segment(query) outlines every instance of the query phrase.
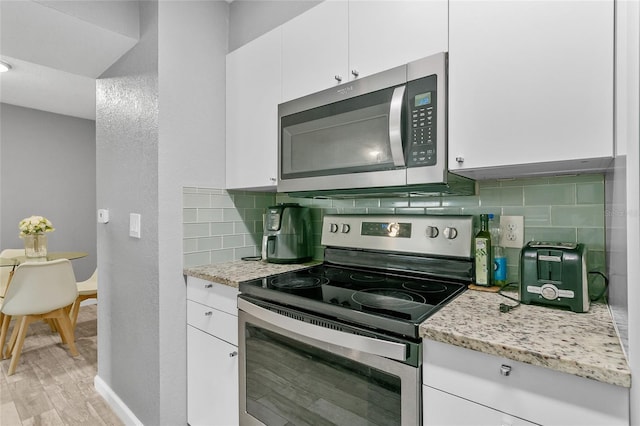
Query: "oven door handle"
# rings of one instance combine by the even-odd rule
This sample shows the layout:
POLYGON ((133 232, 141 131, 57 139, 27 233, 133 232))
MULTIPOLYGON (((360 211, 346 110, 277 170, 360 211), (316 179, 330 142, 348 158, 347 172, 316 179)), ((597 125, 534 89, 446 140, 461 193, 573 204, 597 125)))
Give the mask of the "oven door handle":
POLYGON ((311 324, 284 316, 261 307, 255 305, 248 301, 238 298, 238 308, 254 317, 283 329, 321 342, 335 345, 362 352, 387 358, 404 362, 407 358, 407 348, 405 344, 382 340, 339 331, 311 324))

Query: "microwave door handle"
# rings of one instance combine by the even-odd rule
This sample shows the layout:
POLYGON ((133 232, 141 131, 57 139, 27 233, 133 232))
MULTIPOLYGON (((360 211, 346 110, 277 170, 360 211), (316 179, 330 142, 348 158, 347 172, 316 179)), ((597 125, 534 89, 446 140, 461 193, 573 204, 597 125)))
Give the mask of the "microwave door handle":
POLYGON ((402 135, 401 131, 402 127, 401 117, 404 95, 406 86, 402 85, 394 89, 390 103, 389 116, 389 140, 393 162, 396 167, 405 167, 405 161, 402 143, 402 135))

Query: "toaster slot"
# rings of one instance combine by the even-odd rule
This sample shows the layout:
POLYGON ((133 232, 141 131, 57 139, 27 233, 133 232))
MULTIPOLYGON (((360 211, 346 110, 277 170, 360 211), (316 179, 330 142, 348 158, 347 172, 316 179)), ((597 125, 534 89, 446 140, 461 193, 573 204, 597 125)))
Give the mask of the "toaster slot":
POLYGON ((538 280, 548 282, 553 282, 557 283, 562 281, 562 251, 546 250, 538 250, 538 260, 537 264, 538 268, 538 280))

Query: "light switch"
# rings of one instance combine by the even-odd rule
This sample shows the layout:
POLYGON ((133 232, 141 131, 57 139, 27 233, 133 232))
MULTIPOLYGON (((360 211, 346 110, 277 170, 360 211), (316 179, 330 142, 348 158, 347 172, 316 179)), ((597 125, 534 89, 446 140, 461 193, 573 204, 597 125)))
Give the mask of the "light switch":
POLYGON ((134 213, 130 213, 130 229, 129 233, 130 237, 139 238, 141 238, 141 215, 139 214, 134 213))
POLYGON ((105 223, 105 224, 109 222, 109 210, 107 209, 98 209, 98 214, 97 219, 98 217, 98 223, 105 223))

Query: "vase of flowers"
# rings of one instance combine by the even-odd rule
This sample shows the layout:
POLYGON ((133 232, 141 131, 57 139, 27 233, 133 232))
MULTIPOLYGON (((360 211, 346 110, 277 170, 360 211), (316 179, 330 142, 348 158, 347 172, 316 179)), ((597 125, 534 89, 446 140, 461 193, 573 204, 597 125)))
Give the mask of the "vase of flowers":
POLYGON ((20 233, 20 237, 24 240, 25 252, 26 258, 45 258, 47 254, 47 238, 46 233, 54 231, 52 224, 47 218, 40 216, 31 216, 20 221, 19 225, 20 233))

